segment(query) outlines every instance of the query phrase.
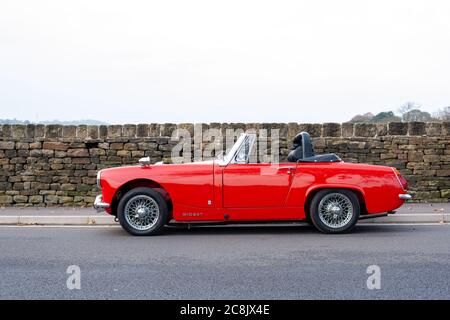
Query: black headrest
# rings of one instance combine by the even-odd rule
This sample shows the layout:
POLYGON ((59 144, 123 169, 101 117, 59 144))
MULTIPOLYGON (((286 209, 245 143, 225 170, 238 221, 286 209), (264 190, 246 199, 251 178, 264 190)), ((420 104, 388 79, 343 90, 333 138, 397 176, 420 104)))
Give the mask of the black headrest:
POLYGON ((303 150, 303 156, 304 158, 314 156, 314 151, 310 136, 307 132, 301 132, 294 137, 293 142, 293 147, 294 149, 298 147, 302 146, 303 150))
POLYGON ((299 133, 294 137, 293 142, 293 149, 297 148, 298 146, 302 145, 303 138, 303 134, 305 133, 308 134, 305 132, 301 132, 299 133))
POLYGON ((293 147, 291 152, 288 157, 289 162, 290 161, 295 162, 301 159, 314 156, 314 152, 313 147, 310 136, 307 132, 301 132, 295 136, 293 140, 293 147))

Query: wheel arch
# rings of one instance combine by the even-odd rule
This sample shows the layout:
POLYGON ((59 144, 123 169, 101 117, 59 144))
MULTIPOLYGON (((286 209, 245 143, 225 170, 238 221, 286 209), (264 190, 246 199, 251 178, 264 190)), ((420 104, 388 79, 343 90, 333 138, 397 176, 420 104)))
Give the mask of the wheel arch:
POLYGON ((368 213, 367 211, 364 192, 363 190, 357 187, 353 186, 341 186, 337 185, 335 186, 331 186, 325 185, 327 186, 319 186, 312 188, 308 190, 305 198, 304 209, 306 217, 309 219, 310 213, 310 205, 312 200, 317 193, 322 190, 332 189, 347 190, 351 191, 357 196, 360 206, 360 215, 364 215, 368 213))
POLYGON ((111 214, 117 217, 117 208, 120 200, 122 196, 131 190, 139 187, 143 187, 150 188, 160 193, 166 202, 168 210, 169 216, 169 221, 172 217, 173 207, 172 199, 166 189, 156 181, 149 179, 135 179, 127 182, 118 188, 113 197, 111 205, 111 214))

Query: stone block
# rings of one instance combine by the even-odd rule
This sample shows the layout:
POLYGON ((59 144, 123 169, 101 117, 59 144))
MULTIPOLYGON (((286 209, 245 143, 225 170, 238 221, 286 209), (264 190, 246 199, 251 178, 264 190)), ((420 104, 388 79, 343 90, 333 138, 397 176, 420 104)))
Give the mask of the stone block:
POLYGON ((365 123, 356 123, 354 126, 354 135, 357 137, 375 137, 377 133, 377 128, 375 124, 365 123))
POLYGON ((78 125, 76 129, 76 135, 77 139, 83 140, 87 139, 88 134, 87 131, 87 125, 78 125))
POLYGON ((74 149, 68 149, 67 152, 67 156, 70 157, 87 157, 89 156, 89 152, 87 149, 81 148, 78 148, 74 149))
POLYGON ((43 149, 58 150, 62 150, 64 151, 68 149, 69 148, 69 144, 68 143, 58 142, 44 142, 43 145, 43 149))
POLYGON ((311 124, 301 123, 297 126, 299 127, 299 132, 305 131, 309 133, 311 136, 312 137, 321 137, 322 133, 322 125, 320 124, 311 124))
POLYGON ((117 138, 122 136, 122 125, 109 125, 107 128, 107 137, 110 138, 117 138))
POLYGON ((442 134, 442 128, 441 123, 437 123, 429 122, 425 124, 425 134, 428 136, 438 136, 442 134))
POLYGON ((11 125, 11 127, 12 137, 15 139, 23 139, 27 137, 26 130, 26 125, 16 124, 15 125, 11 125))
POLYGON ((95 125, 88 125, 87 128, 87 138, 90 139, 98 139, 99 137, 99 126, 95 125))
POLYGON ((341 124, 337 123, 324 123, 322 127, 322 136, 325 137, 340 137, 341 135, 341 124))
POLYGON ((0 149, 5 150, 11 150, 15 149, 15 143, 11 141, 0 141, 0 149))
POLYGON ((99 138, 102 139, 106 139, 108 136, 108 127, 105 125, 100 125, 99 128, 99 138))
POLYGON ((137 126, 133 124, 125 124, 123 127, 122 136, 125 137, 133 138, 136 137, 137 126))
POLYGON ((161 136, 170 137, 172 136, 172 132, 177 129, 177 125, 172 123, 167 123, 165 124, 161 124, 161 130, 160 134, 161 136))
POLYGON ((408 124, 407 123, 397 122, 392 122, 388 124, 388 134, 391 135, 407 135, 408 128, 408 124))
POLYGON ((26 137, 30 139, 34 138, 35 136, 35 125, 33 124, 27 124, 26 127, 26 137))
POLYGON ((450 136, 450 122, 446 121, 448 122, 442 122, 441 127, 442 125, 442 135, 446 136, 450 136))
POLYGON ((382 136, 386 136, 388 133, 388 124, 384 123, 379 123, 377 124, 376 125, 376 136, 378 137, 382 136))
POLYGON ((44 138, 46 133, 46 126, 42 124, 36 124, 35 126, 34 133, 34 137, 37 138, 44 138))
POLYGON ((190 135, 192 139, 194 135, 194 124, 188 123, 182 123, 177 125, 177 129, 181 129, 187 131, 190 135))
POLYGON ((17 142, 15 148, 18 150, 28 150, 30 148, 30 144, 26 142, 17 142))
POLYGON ((9 195, 0 195, 0 206, 3 205, 8 205, 13 203, 13 197, 9 195))
POLYGON ((16 203, 27 203, 28 201, 28 196, 20 195, 17 195, 13 196, 13 202, 16 203))
POLYGON ((62 125, 46 125, 45 128, 45 138, 58 138, 62 137, 63 127, 62 125))
POLYGON ((341 126, 342 137, 353 137, 354 135, 354 124, 349 122, 345 123, 342 123, 341 126))
POLYGON ((409 122, 408 125, 408 134, 411 136, 416 136, 425 135, 426 133, 426 127, 424 122, 409 122))
POLYGON ((138 124, 137 127, 136 135, 138 138, 141 137, 148 137, 149 133, 149 125, 147 124, 138 124))
POLYGON ((122 143, 112 143, 109 145, 109 149, 112 150, 121 150, 123 149, 123 145, 125 144, 122 143))
POLYGON ((63 127, 63 134, 62 134, 64 138, 69 138, 73 139, 76 138, 76 134, 77 126, 73 125, 68 125, 63 127))
POLYGON ((1 137, 5 138, 9 138, 12 137, 11 130, 11 125, 9 124, 5 124, 1 126, 1 137))

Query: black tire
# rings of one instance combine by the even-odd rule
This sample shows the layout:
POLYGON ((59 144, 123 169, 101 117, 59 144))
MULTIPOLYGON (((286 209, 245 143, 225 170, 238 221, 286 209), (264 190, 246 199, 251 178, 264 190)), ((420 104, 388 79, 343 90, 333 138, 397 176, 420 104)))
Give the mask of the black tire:
MULTIPOLYGON (((324 233, 330 233, 334 234, 341 233, 346 233, 352 230, 359 219, 360 211, 360 204, 357 196, 353 191, 344 189, 325 189, 319 191, 313 198, 310 205, 310 217, 313 225, 320 231, 324 233), (337 205, 341 209, 334 214, 330 211, 325 210, 327 206, 327 202, 335 203, 336 199, 342 201, 343 205, 337 205), (326 223, 327 219, 323 214, 321 215, 319 211, 319 206, 321 206, 323 211, 330 216, 337 216, 343 221, 326 223), (346 213, 349 212, 351 207, 351 213, 346 213)), ((338 210, 331 204, 332 208, 330 209, 338 210)))
POLYGON ((140 236, 145 236, 156 235, 164 226, 168 218, 168 210, 167 205, 165 201, 161 195, 156 191, 150 188, 140 187, 129 191, 120 199, 117 210, 117 217, 122 227, 128 232, 133 235, 140 236), (125 212, 127 205, 130 201, 137 201, 138 198, 144 198, 149 200, 153 205, 155 201, 159 211, 159 213, 153 223, 148 224, 149 228, 144 230, 135 227, 130 221, 125 212))
POLYGON ((302 221, 304 222, 311 226, 314 226, 312 222, 309 214, 306 214, 305 220, 302 221))

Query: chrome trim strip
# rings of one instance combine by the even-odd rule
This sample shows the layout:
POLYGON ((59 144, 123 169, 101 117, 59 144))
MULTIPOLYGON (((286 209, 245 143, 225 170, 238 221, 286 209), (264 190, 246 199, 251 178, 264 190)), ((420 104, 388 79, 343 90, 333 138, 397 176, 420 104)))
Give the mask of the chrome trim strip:
POLYGON ((408 200, 412 199, 412 196, 409 194, 399 194, 399 198, 403 200, 408 200))
POLYGON ((100 169, 97 173, 96 179, 96 183, 98 188, 101 189, 101 171, 100 169))
POLYGON ((394 170, 397 170, 393 167, 391 167, 392 170, 400 186, 401 186, 402 190, 406 191, 406 189, 404 189, 404 188, 396 171, 394 170))

